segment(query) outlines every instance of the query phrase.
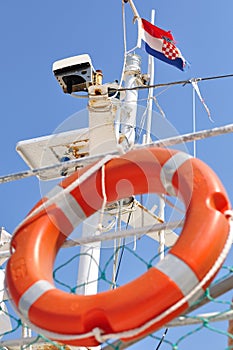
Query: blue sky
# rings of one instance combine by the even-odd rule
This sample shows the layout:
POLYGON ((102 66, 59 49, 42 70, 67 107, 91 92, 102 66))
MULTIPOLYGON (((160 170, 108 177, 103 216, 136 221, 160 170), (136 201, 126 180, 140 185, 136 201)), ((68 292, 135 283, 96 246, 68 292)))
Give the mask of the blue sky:
MULTIPOLYGON (((67 57, 87 53, 91 56, 94 67, 103 71, 105 83, 120 79, 123 61, 123 53, 122 8, 120 0, 85 1, 71 0, 64 1, 44 0, 38 2, 26 0, 18 1, 9 0, 0 2, 1 21, 0 26, 0 35, 1 47, 0 64, 1 78, 0 91, 1 101, 0 106, 1 126, 0 149, 0 176, 28 169, 27 166, 14 149, 18 141, 51 134, 65 119, 86 107, 86 100, 79 100, 63 94, 52 73, 52 62, 67 57)), ((233 73, 232 65, 233 45, 231 40, 233 4, 232 0, 225 0, 221 4, 211 0, 190 2, 182 0, 135 0, 135 4, 141 17, 150 20, 151 10, 156 9, 156 24, 166 30, 171 30, 182 53, 191 65, 186 73, 156 60, 155 65, 155 84, 198 77, 216 76, 233 73)), ((30 178, 0 185, 0 225, 11 232, 40 198, 40 186, 37 178, 30 178)), ((232 78, 228 78, 199 83, 202 95, 211 112, 214 123, 210 122, 202 104, 196 98, 196 129, 201 130, 232 123, 232 78)), ((232 201, 233 201, 232 181, 233 177, 232 154, 233 135, 231 134, 197 142, 197 156, 211 166, 220 177, 232 201)), ((192 132, 192 89, 190 85, 183 86, 179 85, 166 90, 158 96, 158 100, 168 120, 175 128, 179 134, 192 132)), ((133 17, 129 5, 126 5, 127 50, 136 46, 137 28, 132 21, 133 17)), ((142 50, 135 51, 142 57, 142 70, 146 74, 148 57, 142 50)), ((197 339, 192 348, 204 349, 203 339, 197 339)), ((220 349, 216 342, 211 350, 220 349)), ((86 121, 80 121, 81 126, 85 125, 86 121)), ((192 144, 187 147, 192 153, 192 144)), ((162 92, 160 88, 155 94, 162 92)), ((153 350, 155 345, 150 345, 153 350)))

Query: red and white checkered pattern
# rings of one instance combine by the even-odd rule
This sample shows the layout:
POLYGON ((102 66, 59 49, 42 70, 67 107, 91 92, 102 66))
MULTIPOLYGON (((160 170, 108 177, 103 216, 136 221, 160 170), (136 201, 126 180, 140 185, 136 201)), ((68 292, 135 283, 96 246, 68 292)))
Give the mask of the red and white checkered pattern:
POLYGON ((174 60, 179 57, 179 51, 175 46, 175 45, 170 42, 169 42, 165 40, 164 39, 163 44, 162 51, 165 56, 169 59, 174 60))

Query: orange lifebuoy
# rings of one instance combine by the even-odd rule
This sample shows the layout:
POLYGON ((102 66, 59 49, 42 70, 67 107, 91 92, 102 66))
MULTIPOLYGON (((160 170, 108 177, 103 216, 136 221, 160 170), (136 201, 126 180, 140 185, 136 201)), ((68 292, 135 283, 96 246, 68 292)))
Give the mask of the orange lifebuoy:
POLYGON ((161 193, 179 196, 184 201, 186 208, 186 216, 183 228, 179 238, 164 259, 141 276, 133 281, 116 289, 89 296, 69 294, 56 288, 53 283, 52 273, 53 265, 58 250, 77 224, 101 208, 103 204, 103 168, 98 168, 80 184, 78 180, 92 168, 85 168, 66 178, 49 193, 36 207, 48 203, 46 209, 34 210, 15 231, 12 241, 12 254, 7 265, 6 274, 6 287, 17 311, 25 322, 39 332, 50 338, 66 344, 82 346, 94 346, 109 338, 133 339, 154 331, 187 309, 192 301, 205 290, 220 268, 231 245, 230 224, 226 211, 231 208, 226 192, 217 176, 206 164, 182 152, 160 148, 149 148, 131 151, 124 155, 108 161, 104 167, 104 187, 107 203, 111 203, 133 195, 147 193, 161 193), (63 199, 56 194, 63 193, 63 199))

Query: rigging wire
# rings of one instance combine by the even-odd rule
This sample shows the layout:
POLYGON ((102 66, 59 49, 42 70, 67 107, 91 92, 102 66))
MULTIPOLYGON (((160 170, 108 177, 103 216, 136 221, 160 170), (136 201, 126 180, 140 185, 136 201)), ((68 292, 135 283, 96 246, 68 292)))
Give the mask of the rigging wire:
MULTIPOLYGON (((113 289, 117 288, 116 287, 117 276, 117 272, 119 264, 119 251, 121 247, 121 238, 119 239, 120 238, 116 239, 115 237, 114 242, 114 249, 113 266, 112 283, 113 283, 112 288, 113 289)), ((118 207, 117 220, 116 225, 117 223, 117 228, 120 232, 121 230, 121 217, 123 200, 120 200, 118 203, 118 207)))
MULTIPOLYGON (((146 118, 147 113, 148 111, 148 107, 149 109, 148 103, 147 104, 143 114, 141 118, 140 124, 136 133, 135 139, 135 143, 139 142, 139 140, 143 130, 146 118)), ((148 101, 148 97, 147 100, 148 101)))
MULTIPOLYGON (((118 277, 121 264, 125 248, 125 236, 123 239, 122 247, 119 259, 117 268, 115 276, 115 284, 116 282, 118 277)), ((131 217, 133 209, 135 203, 134 201, 132 202, 131 211, 129 213, 126 225, 126 229, 127 231, 128 227, 131 217)))

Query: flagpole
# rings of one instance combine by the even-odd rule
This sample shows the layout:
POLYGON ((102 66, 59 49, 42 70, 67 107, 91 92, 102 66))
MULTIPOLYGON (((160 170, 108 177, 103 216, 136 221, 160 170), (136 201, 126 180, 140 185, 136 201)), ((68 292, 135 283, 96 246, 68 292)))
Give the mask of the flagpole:
MULTIPOLYGON (((150 144, 152 142, 151 139, 151 125, 152 121, 153 105, 153 94, 154 90, 153 88, 149 88, 148 95, 148 102, 147 121, 147 125, 146 129, 145 142, 146 144, 150 144)), ((149 84, 152 86, 154 85, 154 57, 151 55, 149 55, 148 60, 148 74, 150 78, 149 84)), ((165 230, 161 230, 160 232, 159 230, 159 250, 160 260, 164 259, 165 239, 165 230)), ((161 196, 159 202, 159 216, 163 221, 164 219, 164 213, 165 203, 164 198, 165 197, 161 196)), ((151 14, 151 24, 155 25, 155 11, 156 10, 152 9, 151 14)))
MULTIPOLYGON (((151 122, 152 118, 153 100, 153 88, 149 88, 148 95, 148 103, 147 122, 146 135, 145 139, 145 143, 148 144, 151 142, 151 122)), ((149 55, 148 58, 148 74, 150 78, 149 84, 152 86, 154 85, 154 57, 151 55, 149 55)), ((155 20, 155 11, 156 10, 152 9, 151 14, 151 22, 154 26, 155 20)))

